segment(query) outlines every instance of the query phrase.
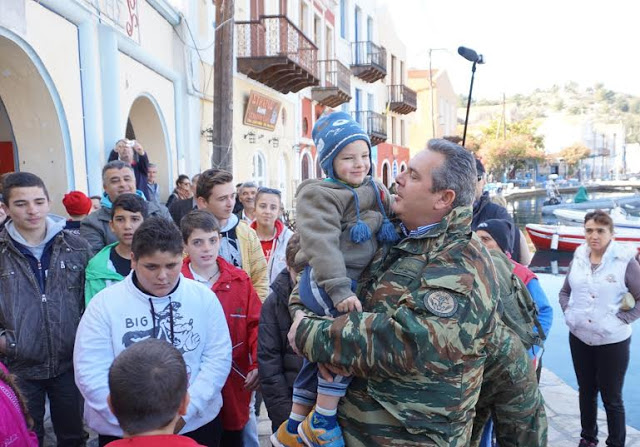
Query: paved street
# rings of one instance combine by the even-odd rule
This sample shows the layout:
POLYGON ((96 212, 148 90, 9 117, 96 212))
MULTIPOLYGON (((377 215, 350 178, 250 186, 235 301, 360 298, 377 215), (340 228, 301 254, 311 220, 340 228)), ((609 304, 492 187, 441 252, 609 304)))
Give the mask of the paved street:
MULTIPOLYGON (((546 408, 549 425, 548 447, 576 447, 579 441, 580 425, 578 405, 578 392, 566 384, 550 370, 543 368, 540 386, 546 402, 546 408)), ((640 431, 627 426, 627 434, 626 447, 640 447, 640 431)), ((600 444, 604 445, 606 438, 607 428, 604 410, 599 410, 598 419, 598 424, 600 432, 600 444)))
MULTIPOLYGON (((543 368, 540 386, 546 402, 546 407, 549 425, 548 447, 576 447, 579 441, 580 427, 578 405, 578 392, 566 384, 556 375, 548 369, 543 368)), ((271 424, 268 418, 266 409, 263 404, 258 428, 260 437, 261 447, 270 447, 269 437, 271 432, 271 424)), ((628 426, 626 447, 640 447, 640 431, 628 426)), ((599 412, 600 444, 604 445, 607 430, 605 414, 601 409, 599 412)), ((45 443, 45 447, 53 447, 55 443, 51 427, 48 420, 48 436, 45 443)), ((88 445, 92 447, 97 446, 97 441, 94 435, 88 445)))

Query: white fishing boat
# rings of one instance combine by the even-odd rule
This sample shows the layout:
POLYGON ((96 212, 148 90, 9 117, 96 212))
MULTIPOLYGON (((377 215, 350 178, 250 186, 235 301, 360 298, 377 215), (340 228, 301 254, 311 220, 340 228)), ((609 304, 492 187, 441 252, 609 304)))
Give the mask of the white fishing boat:
MULTIPOLYGON (((622 228, 629 228, 640 229, 640 217, 628 214, 623 208, 618 206, 610 210, 609 213, 613 220, 615 227, 622 228)), ((553 213, 561 223, 571 225, 582 225, 584 222, 584 218, 587 213, 592 210, 560 209, 557 209, 553 211, 553 213)))

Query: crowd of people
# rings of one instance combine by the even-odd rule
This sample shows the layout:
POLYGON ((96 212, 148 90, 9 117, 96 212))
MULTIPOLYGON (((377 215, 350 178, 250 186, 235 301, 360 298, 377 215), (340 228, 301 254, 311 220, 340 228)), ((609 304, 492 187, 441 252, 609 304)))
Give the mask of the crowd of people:
MULTIPOLYGON (((547 446, 547 419, 538 384, 545 339, 554 321, 551 306, 534 273, 526 267, 530 256, 524 238, 507 212, 484 194, 485 171, 482 163, 461 146, 444 139, 430 140, 397 177, 393 196, 371 173, 371 144, 366 133, 347 113, 335 112, 319 118, 312 132, 325 178, 303 181, 296 194, 295 230, 284 224, 281 191, 247 181, 235 184, 231 172, 212 168, 190 177, 180 174, 165 206, 156 170, 139 142, 119 140, 102 170, 103 194, 94 198, 73 190, 63 200, 69 220, 53 215, 46 185, 32 172, 11 173, 3 177, 0 258, 0 439, 6 445, 43 446, 45 403, 47 399, 58 446, 84 446, 87 441, 86 425, 97 434, 98 445, 259 447, 256 418, 260 391, 272 423, 271 443, 277 447, 316 446, 492 446, 547 446)), ((624 446, 624 409, 620 392, 629 355, 630 323, 640 315, 639 264, 611 240, 614 225, 599 213, 586 220, 587 246, 579 251, 561 293, 580 390, 583 447, 596 446, 595 401, 601 391, 609 422, 609 446, 624 446), (625 293, 629 308, 618 310, 625 293)))

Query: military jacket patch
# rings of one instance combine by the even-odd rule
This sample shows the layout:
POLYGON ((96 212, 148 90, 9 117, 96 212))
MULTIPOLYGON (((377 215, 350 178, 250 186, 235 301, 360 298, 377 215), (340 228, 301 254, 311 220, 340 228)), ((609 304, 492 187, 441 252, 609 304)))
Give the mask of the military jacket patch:
POLYGON ((442 317, 450 317, 454 315, 458 308, 458 303, 454 296, 450 293, 439 290, 428 293, 424 298, 424 305, 428 310, 437 316, 442 317))

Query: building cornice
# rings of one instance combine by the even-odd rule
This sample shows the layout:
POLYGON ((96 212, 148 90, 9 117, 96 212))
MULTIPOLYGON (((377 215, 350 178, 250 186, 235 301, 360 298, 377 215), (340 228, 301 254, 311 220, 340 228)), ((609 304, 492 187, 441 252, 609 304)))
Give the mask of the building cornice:
POLYGON ((148 4, 154 9, 168 22, 174 27, 180 24, 181 20, 181 15, 179 11, 174 7, 166 0, 147 0, 148 4))

